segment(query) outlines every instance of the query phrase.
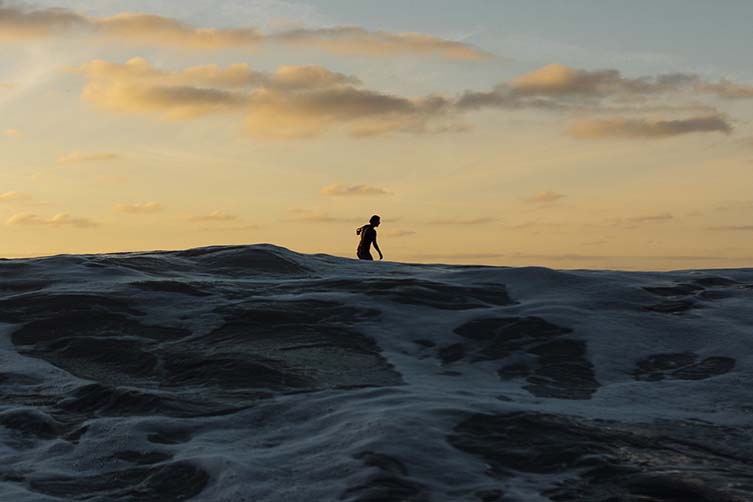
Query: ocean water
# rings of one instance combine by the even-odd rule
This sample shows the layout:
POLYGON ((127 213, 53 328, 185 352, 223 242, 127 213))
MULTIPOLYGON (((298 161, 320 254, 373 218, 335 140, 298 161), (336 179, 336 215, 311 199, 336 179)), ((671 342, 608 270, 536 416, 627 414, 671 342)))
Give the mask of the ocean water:
POLYGON ((753 269, 663 272, 561 271, 535 267, 519 268, 368 263, 322 255, 303 255, 272 245, 198 248, 188 251, 65 256, 0 261, 0 501, 112 500, 307 501, 751 501, 753 492, 753 269))

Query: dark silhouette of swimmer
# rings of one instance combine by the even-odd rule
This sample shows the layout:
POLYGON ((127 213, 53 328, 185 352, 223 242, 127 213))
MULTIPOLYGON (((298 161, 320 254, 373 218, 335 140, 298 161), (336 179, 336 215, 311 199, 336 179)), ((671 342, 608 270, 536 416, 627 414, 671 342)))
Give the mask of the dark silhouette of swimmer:
POLYGON ((360 260, 374 260, 370 252, 371 243, 379 254, 380 260, 383 259, 383 255, 377 243, 377 234, 376 229, 380 224, 380 217, 377 215, 373 215, 370 219, 368 224, 356 229, 356 235, 360 235, 361 238, 357 250, 357 255, 360 260))

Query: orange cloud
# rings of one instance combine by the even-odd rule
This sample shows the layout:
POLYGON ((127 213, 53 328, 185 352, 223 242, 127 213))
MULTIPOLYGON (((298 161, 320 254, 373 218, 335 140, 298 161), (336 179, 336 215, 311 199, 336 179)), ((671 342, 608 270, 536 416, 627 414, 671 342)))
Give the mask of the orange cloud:
POLYGON ((262 227, 260 225, 250 224, 245 225, 229 226, 202 227, 197 230, 209 232, 226 232, 230 231, 235 232, 243 232, 253 230, 257 230, 262 227))
POLYGON ((684 73, 675 73, 626 78, 616 69, 590 70, 577 69, 558 64, 551 64, 515 78, 510 82, 502 82, 490 91, 467 91, 458 99, 457 106, 462 109, 478 109, 490 107, 509 109, 534 108, 556 111, 563 110, 577 110, 587 106, 601 108, 600 101, 608 99, 617 99, 621 101, 692 89, 694 85, 700 83, 700 79, 697 75, 684 73))
POLYGON ((360 80, 352 76, 348 76, 340 73, 333 72, 317 65, 305 65, 303 66, 282 66, 277 69, 275 73, 265 78, 265 85, 269 87, 287 90, 303 90, 321 89, 352 85, 356 86, 361 84, 360 80))
POLYGON ((410 32, 406 33, 394 33, 382 31, 369 31, 359 27, 344 26, 318 29, 295 29, 271 35, 268 40, 278 43, 303 47, 317 47, 326 51, 341 54, 383 56, 409 53, 422 54, 436 54, 449 59, 470 60, 480 60, 492 58, 491 54, 465 43, 446 40, 433 36, 410 32))
POLYGON ((322 195, 329 196, 360 196, 385 195, 389 193, 384 189, 366 185, 349 185, 333 184, 322 188, 320 192, 322 195))
POLYGON ((29 213, 18 213, 13 215, 7 220, 6 224, 11 225, 21 225, 44 226, 56 227, 69 226, 80 228, 88 228, 97 226, 97 223, 89 219, 73 217, 66 213, 60 213, 49 218, 45 218, 35 214, 29 213))
POLYGON ((557 193, 550 191, 544 191, 546 192, 541 192, 534 195, 523 200, 526 202, 540 204, 543 203, 548 203, 555 202, 567 196, 566 195, 557 193))
MULTIPOLYGON (((297 93, 340 88, 359 83, 358 79, 314 65, 298 66, 283 66, 273 73, 254 71, 246 64, 234 64, 223 69, 216 65, 197 66, 171 72, 158 69, 142 58, 133 58, 122 64, 94 60, 70 71, 86 76, 89 81, 81 96, 100 107, 113 111, 129 113, 159 113, 164 119, 185 120, 218 113, 244 113, 254 108, 262 117, 269 105, 268 92, 252 93, 256 90, 264 90, 286 96, 297 93)), ((281 116, 271 122, 285 122, 286 118, 281 116)))
POLYGON ((715 226, 707 227, 708 230, 719 231, 743 231, 748 232, 753 231, 753 225, 724 225, 722 226, 715 226))
POLYGON ((171 86, 195 86, 229 88, 240 88, 258 84, 265 78, 263 73, 253 71, 248 64, 243 63, 231 65, 224 69, 215 64, 189 67, 179 71, 166 71, 155 68, 145 58, 137 57, 130 59, 122 64, 99 60, 93 60, 76 68, 70 68, 71 72, 84 75, 91 81, 111 81, 125 83, 138 83, 171 86))
POLYGON ((745 211, 753 209, 753 200, 742 201, 741 199, 736 201, 729 201, 719 205, 715 207, 715 211, 745 211))
POLYGON ((368 135, 381 134, 398 131, 423 132, 427 121, 445 112, 451 104, 445 100, 439 107, 429 100, 407 98, 351 87, 342 87, 302 93, 293 93, 267 89, 258 90, 252 95, 250 112, 246 119, 247 130, 254 136, 288 138, 317 136, 330 127, 342 124, 348 125, 353 134, 362 136, 367 129, 368 135))
POLYGON ((87 153, 78 151, 74 151, 70 153, 62 156, 58 160, 58 162, 67 164, 74 163, 99 162, 115 160, 121 157, 119 155, 114 153, 104 152, 93 152, 87 153))
POLYGON ((145 203, 123 204, 117 204, 113 206, 113 210, 117 212, 132 214, 149 214, 159 212, 164 209, 161 204, 154 202, 149 202, 145 203))
POLYGON ((5 202, 9 202, 16 201, 28 198, 29 197, 23 194, 13 191, 7 191, 9 192, 0 193, 0 203, 5 202))
POLYGON ((197 28, 167 17, 143 13, 121 13, 109 17, 99 18, 87 18, 95 33, 122 42, 170 46, 182 48, 197 49, 252 48, 262 40, 262 34, 255 28, 222 29, 210 28, 197 28))
POLYGON ((632 223, 641 223, 663 221, 673 219, 672 214, 668 213, 662 213, 660 214, 650 215, 638 216, 626 218, 625 222, 626 221, 632 223))
POLYGON ((575 69, 559 64, 551 64, 514 79, 511 84, 511 88, 514 93, 522 95, 567 96, 600 96, 620 94, 647 94, 675 90, 696 83, 699 79, 696 75, 688 74, 667 74, 654 77, 624 78, 619 71, 610 69, 591 71, 575 69))
POLYGON ((656 223, 663 223, 674 219, 674 216, 670 213, 660 213, 658 214, 652 214, 613 219, 604 222, 605 225, 613 227, 620 227, 628 229, 635 229, 642 225, 656 223))
MULTIPOLYGON (((400 132, 423 134, 465 131, 469 126, 462 120, 465 112, 485 108, 521 109, 534 108, 561 111, 583 110, 585 106, 593 111, 609 111, 609 103, 602 105, 601 99, 648 94, 683 89, 698 79, 688 74, 670 74, 632 79, 623 78, 616 70, 589 71, 572 69, 559 65, 551 65, 515 79, 511 84, 501 84, 489 92, 468 91, 454 98, 437 95, 416 98, 399 96, 361 88, 359 79, 314 65, 300 66, 282 66, 273 72, 257 71, 242 63, 222 68, 216 65, 195 66, 175 71, 167 71, 156 68, 143 58, 135 58, 121 64, 95 60, 71 70, 88 78, 81 97, 99 107, 113 112, 150 114, 171 120, 187 120, 215 114, 243 115, 246 132, 254 137, 282 139, 316 137, 332 129, 343 129, 355 137, 366 137, 400 132), (587 104, 574 98, 597 98, 587 104)), ((714 113, 685 119, 661 120, 618 118, 600 120, 586 119, 576 122, 567 132, 578 138, 628 137, 633 138, 657 138, 697 132, 730 132, 732 128, 724 116, 714 113)))
POLYGON ((315 29, 301 28, 266 34, 253 27, 227 28, 197 27, 167 17, 145 13, 120 13, 106 17, 85 16, 71 10, 59 8, 41 9, 31 9, 18 6, 0 4, 0 41, 15 41, 57 36, 81 35, 114 40, 120 43, 174 47, 189 50, 245 49, 252 50, 263 44, 316 48, 330 53, 354 55, 379 56, 414 54, 432 54, 449 59, 468 60, 489 59, 492 55, 468 44, 417 33, 394 33, 382 31, 369 31, 359 27, 343 26, 315 29))
POLYGON ((235 221, 240 218, 236 215, 229 214, 222 211, 214 211, 210 213, 205 215, 200 215, 192 217, 191 220, 195 221, 210 222, 224 222, 235 221))
POLYGON ((301 209, 292 209, 289 211, 293 216, 289 218, 285 221, 292 221, 316 223, 352 223, 362 221, 358 218, 347 218, 335 217, 326 212, 320 211, 301 209))
POLYGON ((135 85, 113 82, 96 81, 88 84, 82 93, 82 97, 102 108, 121 113, 158 113, 167 119, 176 120, 190 119, 212 114, 225 113, 236 113, 248 103, 246 94, 224 90, 187 86, 161 86, 135 85))
POLYGON ((379 233, 387 237, 399 238, 412 236, 416 234, 416 232, 411 230, 405 230, 401 229, 393 230, 384 230, 379 233))
POLYGON ((66 9, 55 8, 51 9, 30 10, 11 5, 7 5, 3 3, 0 7, 0 41, 11 41, 51 36, 80 29, 85 29, 89 27, 89 23, 86 18, 66 9))
POLYGON ((438 96, 412 99, 357 88, 358 79, 315 66, 284 66, 272 73, 252 71, 247 65, 233 65, 225 69, 213 66, 192 67, 172 72, 156 69, 141 57, 119 64, 96 60, 71 70, 88 78, 81 97, 104 109, 117 112, 157 114, 166 119, 185 120, 212 114, 244 114, 247 131, 254 136, 280 138, 317 136, 332 126, 346 125, 354 135, 384 134, 395 131, 434 132, 426 123, 451 111, 452 101, 438 96))
POLYGON ((700 83, 695 87, 697 91, 705 93, 711 93, 723 98, 736 99, 753 98, 753 85, 743 84, 738 84, 725 79, 724 79, 717 83, 700 83))
POLYGON ((476 218, 460 218, 438 219, 433 220, 426 222, 434 225, 458 225, 462 226, 471 225, 478 225, 491 223, 497 220, 495 218, 487 217, 480 217, 476 218))
POLYGON ((582 119, 575 122, 567 131, 572 137, 580 139, 602 139, 615 138, 638 139, 658 139, 693 133, 712 132, 720 132, 726 134, 732 132, 732 127, 722 115, 710 115, 684 119, 666 120, 631 119, 619 117, 610 119, 582 119))

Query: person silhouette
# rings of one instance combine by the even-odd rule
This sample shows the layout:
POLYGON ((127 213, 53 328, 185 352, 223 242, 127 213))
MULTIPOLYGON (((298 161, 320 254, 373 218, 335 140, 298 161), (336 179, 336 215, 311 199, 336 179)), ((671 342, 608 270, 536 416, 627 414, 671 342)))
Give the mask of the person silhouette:
POLYGON ((357 250, 357 257, 362 260, 374 260, 370 252, 370 247, 373 242, 374 247, 379 254, 380 260, 383 259, 383 255, 377 243, 377 234, 376 229, 380 224, 380 217, 377 215, 373 215, 370 219, 368 224, 356 229, 356 235, 360 235, 361 238, 357 250))

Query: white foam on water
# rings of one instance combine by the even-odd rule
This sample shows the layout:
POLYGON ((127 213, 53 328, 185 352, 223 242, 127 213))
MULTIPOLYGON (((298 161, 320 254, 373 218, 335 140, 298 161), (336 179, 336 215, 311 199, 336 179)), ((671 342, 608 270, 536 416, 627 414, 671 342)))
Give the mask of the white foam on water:
MULTIPOLYGON (((435 502, 461 500, 460 494, 502 485, 509 500, 548 500, 540 492, 563 476, 525 474, 506 482, 489 479, 483 459, 454 448, 446 439, 456 425, 469 414, 527 411, 643 423, 658 419, 700 420, 719 425, 752 425, 753 401, 753 288, 753 269, 673 272, 559 271, 542 268, 459 267, 360 262, 319 255, 307 256, 269 245, 253 246, 306 269, 298 274, 267 274, 259 270, 223 272, 190 268, 190 260, 182 255, 153 253, 0 261, 0 281, 6 266, 24 266, 23 275, 8 275, 16 290, 0 289, 0 301, 38 294, 84 294, 136 304, 144 313, 142 323, 189 330, 193 338, 206 335, 224 324, 216 308, 259 303, 283 304, 296 300, 323 300, 360 309, 378 309, 379 316, 360 320, 355 329, 376 341, 386 361, 400 374, 405 385, 353 389, 337 388, 275 396, 231 414, 190 418, 92 415, 81 423, 88 429, 76 442, 62 438, 36 439, 0 425, 0 500, 59 500, 29 489, 30 480, 54 477, 86 477, 134 466, 114 456, 120 451, 161 452, 171 455, 170 462, 185 460, 197 465, 211 476, 208 485, 194 500, 284 500, 289 501, 334 500, 376 472, 357 457, 366 450, 399 459, 412 480, 424 486, 435 502), (437 350, 465 341, 454 329, 473 320, 532 316, 574 331, 568 338, 585 342, 599 387, 588 401, 539 397, 527 391, 525 379, 501 380, 496 374, 501 362, 463 359, 443 366, 437 350), (425 302, 405 303, 357 289, 359 282, 388 279, 422 281, 465 288, 504 286, 514 303, 459 309, 436 308, 425 302), (631 375, 638 362, 656 354, 693 353, 699 358, 728 357, 736 360, 733 371, 697 380, 636 381, 631 375), (736 280, 734 285, 705 289, 725 291, 725 299, 705 300, 692 296, 698 307, 676 314, 645 310, 667 300, 643 288, 676 285, 711 276, 736 280), (139 289, 128 284, 139 281, 171 281, 213 291, 207 297, 139 289), (171 430, 187 432, 187 440, 171 444, 149 442, 148 435, 171 430), (327 281, 349 281, 349 288, 327 288, 327 281), (23 283, 42 285, 30 291, 20 291, 23 283), (149 260, 149 268, 126 264, 149 260), (431 347, 420 346, 415 340, 431 341, 431 347), (311 281, 325 281, 315 288, 311 281)), ((20 353, 9 337, 22 324, 0 318, 0 373, 10 376, 0 384, 0 395, 17 397, 0 401, 0 413, 35 409, 34 404, 21 404, 20 395, 64 397, 88 382, 45 360, 20 353)), ((250 248, 233 248, 227 255, 241 255, 250 248)), ((179 345, 184 339, 159 342, 179 345)))

